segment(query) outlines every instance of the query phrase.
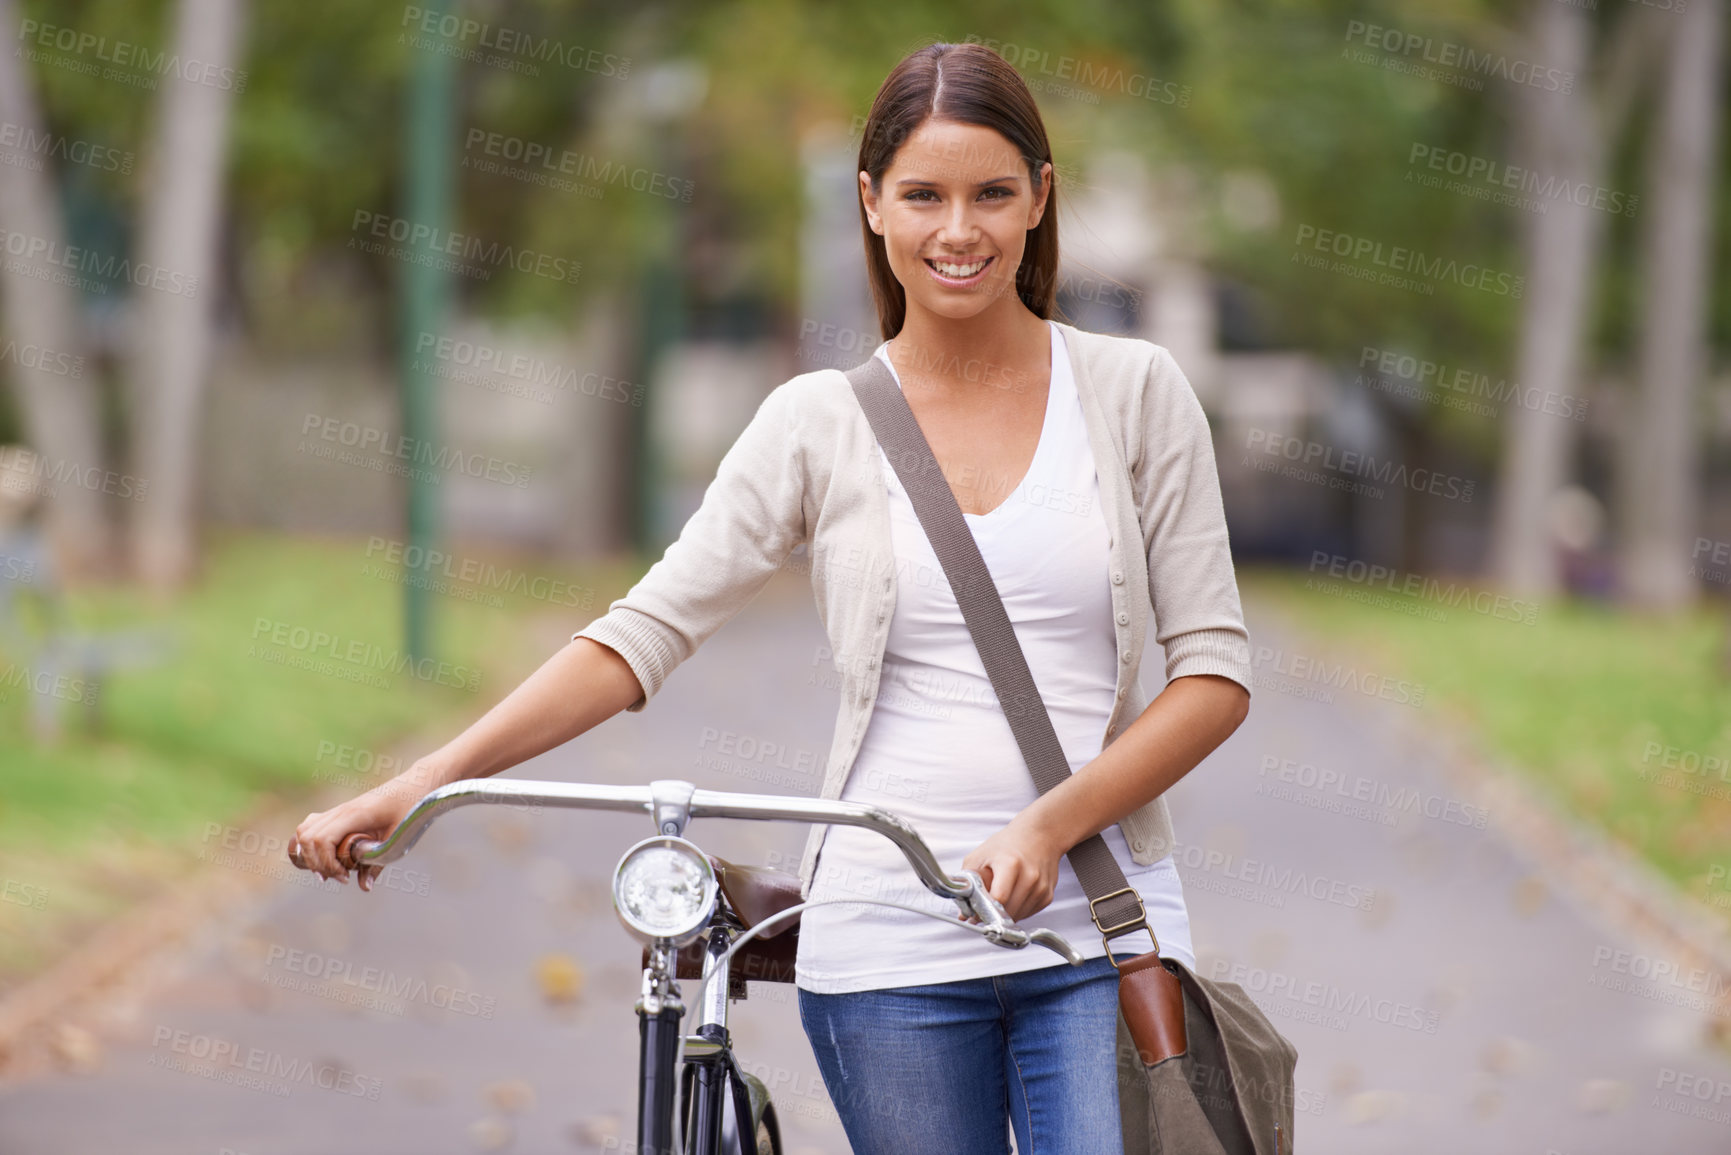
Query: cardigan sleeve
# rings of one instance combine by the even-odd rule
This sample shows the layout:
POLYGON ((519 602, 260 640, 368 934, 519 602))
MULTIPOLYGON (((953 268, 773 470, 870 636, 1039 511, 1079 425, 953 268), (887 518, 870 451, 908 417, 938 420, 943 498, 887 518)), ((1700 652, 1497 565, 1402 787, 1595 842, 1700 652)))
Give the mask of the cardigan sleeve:
POLYGON ((1252 672, 1248 631, 1244 624, 1208 419, 1188 380, 1166 349, 1155 345, 1143 397, 1139 451, 1130 462, 1148 560, 1149 591, 1154 613, 1155 640, 1164 648, 1166 679, 1206 673, 1230 678, 1250 690, 1252 672))
POLYGON ((795 434, 792 381, 771 390, 723 458, 696 511, 658 561, 603 615, 572 636, 590 638, 619 652, 638 679, 644 695, 626 709, 641 712, 674 669, 757 595, 798 543, 806 540, 803 463, 795 434))

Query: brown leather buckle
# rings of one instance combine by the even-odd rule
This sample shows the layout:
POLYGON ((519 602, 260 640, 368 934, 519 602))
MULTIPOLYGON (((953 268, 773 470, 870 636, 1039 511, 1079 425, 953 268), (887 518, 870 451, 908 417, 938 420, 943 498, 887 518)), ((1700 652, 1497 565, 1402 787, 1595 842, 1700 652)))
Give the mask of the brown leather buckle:
POLYGON ((1160 949, 1157 937, 1146 921, 1146 911, 1139 894, 1129 885, 1089 901, 1091 919, 1101 934, 1108 961, 1118 970, 1120 966, 1112 956, 1110 944, 1112 938, 1132 933, 1138 929, 1146 930, 1154 944, 1154 951, 1157 955, 1160 949), (1108 927, 1101 924, 1097 904, 1129 893, 1136 900, 1138 913, 1135 917, 1108 927))

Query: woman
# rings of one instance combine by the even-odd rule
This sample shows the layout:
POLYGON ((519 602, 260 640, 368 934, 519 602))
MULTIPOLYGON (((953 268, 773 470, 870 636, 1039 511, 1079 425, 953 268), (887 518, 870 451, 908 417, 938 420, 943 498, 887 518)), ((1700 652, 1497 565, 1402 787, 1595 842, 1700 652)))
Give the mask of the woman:
POLYGON ((879 90, 860 147, 860 187, 869 269, 885 342, 876 353, 891 367, 967 518, 1002 597, 1074 774, 1039 797, 931 549, 844 376, 832 369, 800 375, 772 391, 734 445, 679 539, 636 586, 478 723, 395 781, 303 822, 295 833, 310 866, 346 879, 334 849, 352 830, 382 837, 425 790, 465 777, 494 774, 579 734, 621 710, 641 711, 671 671, 752 597, 800 543, 809 546, 814 593, 835 653, 843 693, 822 795, 880 804, 912 818, 947 869, 975 868, 1011 916, 1060 930, 1090 958, 1076 968, 1043 951, 1009 952, 907 911, 846 900, 880 897, 943 908, 913 885, 893 846, 853 828, 814 828, 801 866, 802 894, 838 900, 803 915, 797 975, 801 1015, 831 1096, 856 1153, 1003 1153, 1012 1127, 1021 1152, 1098 1154, 1120 1150, 1115 1068, 1116 974, 1064 852, 1100 832, 1140 896, 1163 951, 1195 966, 1163 793, 1236 729, 1249 708, 1248 652, 1207 425, 1188 383, 1164 350, 1142 341, 1085 333, 1052 320, 1058 257, 1052 158, 1037 108, 1015 69, 980 45, 931 44, 901 61, 879 90), (1136 678, 1154 610, 1168 684, 1149 704, 1136 678))

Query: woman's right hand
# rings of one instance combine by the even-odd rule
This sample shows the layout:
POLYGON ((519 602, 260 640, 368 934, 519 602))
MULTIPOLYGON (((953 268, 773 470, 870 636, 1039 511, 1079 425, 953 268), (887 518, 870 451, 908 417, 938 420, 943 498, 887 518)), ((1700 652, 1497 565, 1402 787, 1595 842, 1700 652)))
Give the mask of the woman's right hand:
MULTIPOLYGON (((337 849, 353 833, 371 840, 384 840, 427 791, 409 781, 416 776, 416 768, 405 773, 329 810, 309 814, 297 827, 290 845, 292 862, 297 849, 300 857, 296 864, 326 877, 348 882, 348 869, 338 859, 337 849)), ((358 873, 361 890, 370 891, 372 881, 382 870, 382 866, 361 866, 358 873)))

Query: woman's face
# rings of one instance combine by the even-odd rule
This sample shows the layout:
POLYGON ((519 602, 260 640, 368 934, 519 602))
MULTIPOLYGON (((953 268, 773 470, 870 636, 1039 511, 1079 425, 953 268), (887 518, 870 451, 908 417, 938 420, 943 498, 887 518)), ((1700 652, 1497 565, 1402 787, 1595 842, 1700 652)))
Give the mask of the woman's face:
POLYGON ((1051 164, 1041 164, 1039 191, 1035 193, 1026 162, 1007 138, 988 127, 928 119, 899 148, 874 194, 868 173, 858 174, 868 221, 873 231, 884 237, 890 267, 907 294, 910 316, 917 305, 939 316, 955 319, 973 317, 1000 303, 1012 308, 1017 302, 1015 282, 1029 231, 1041 221, 1051 184, 1051 164))

